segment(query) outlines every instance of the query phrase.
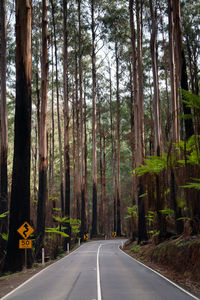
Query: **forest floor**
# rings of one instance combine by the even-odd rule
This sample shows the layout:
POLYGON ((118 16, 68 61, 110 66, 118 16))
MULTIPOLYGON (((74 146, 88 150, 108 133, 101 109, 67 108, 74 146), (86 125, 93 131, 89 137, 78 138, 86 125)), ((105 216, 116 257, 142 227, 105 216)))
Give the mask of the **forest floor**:
POLYGON ((151 242, 145 245, 140 246, 135 242, 127 242, 123 250, 128 254, 139 261, 151 268, 177 284, 186 290, 190 292, 196 296, 200 298, 200 235, 195 237, 185 238, 181 237, 177 239, 173 240, 169 240, 157 245, 155 243, 151 242))

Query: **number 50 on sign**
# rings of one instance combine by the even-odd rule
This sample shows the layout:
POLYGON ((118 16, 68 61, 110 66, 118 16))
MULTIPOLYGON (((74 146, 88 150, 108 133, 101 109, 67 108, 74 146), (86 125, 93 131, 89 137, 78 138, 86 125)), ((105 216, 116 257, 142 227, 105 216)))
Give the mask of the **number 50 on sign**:
POLYGON ((27 240, 23 239, 25 240, 19 240, 19 248, 21 249, 32 248, 32 240, 27 240))

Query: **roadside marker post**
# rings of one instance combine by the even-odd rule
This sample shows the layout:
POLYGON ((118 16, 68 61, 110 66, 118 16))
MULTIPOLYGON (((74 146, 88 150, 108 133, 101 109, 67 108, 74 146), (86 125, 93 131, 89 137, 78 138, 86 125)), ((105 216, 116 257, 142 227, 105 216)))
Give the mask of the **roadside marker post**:
POLYGON ((80 246, 80 238, 78 238, 78 246, 80 246))
POLYGON ((67 252, 69 255, 69 243, 67 243, 67 252))
POLYGON ((34 229, 30 226, 28 222, 24 222, 23 225, 18 228, 18 233, 24 238, 23 240, 19 240, 19 248, 21 249, 25 249, 25 270, 27 267, 27 249, 33 248, 32 247, 32 240, 28 240, 28 238, 34 231, 34 229))
POLYGON ((45 263, 45 252, 43 247, 42 249, 42 265, 46 264, 45 263))

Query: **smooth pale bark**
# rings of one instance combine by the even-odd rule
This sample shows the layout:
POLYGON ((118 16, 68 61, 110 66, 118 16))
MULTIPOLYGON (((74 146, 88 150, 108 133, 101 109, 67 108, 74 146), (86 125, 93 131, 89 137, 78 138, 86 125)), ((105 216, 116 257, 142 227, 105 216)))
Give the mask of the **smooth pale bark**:
POLYGON ((36 251, 36 256, 37 260, 40 260, 42 256, 42 249, 44 246, 45 224, 45 216, 46 214, 45 209, 48 196, 47 179, 47 167, 48 169, 47 162, 47 95, 48 73, 48 59, 47 40, 48 36, 47 31, 47 0, 43 0, 42 3, 42 47, 41 70, 41 102, 40 125, 39 151, 39 189, 37 211, 37 216, 36 251))
MULTIPOLYGON (((6 15, 5 0, 2 0, 0 3, 0 45, 0 88, 1 92, 0 97, 0 140, 1 138, 0 147, 0 214, 4 213, 8 211, 8 177, 7 170, 8 148, 8 130, 7 117, 6 94, 6 15)), ((7 216, 1 220, 0 225, 0 233, 7 233, 8 229, 8 218, 7 216)), ((4 241, 0 235, 0 259, 5 249, 6 245, 5 239, 4 241)))
MULTIPOLYGON (((11 196, 9 234, 6 260, 5 265, 5 269, 9 271, 17 271, 21 270, 24 264, 24 252, 19 249, 19 240, 22 237, 18 234, 17 230, 25 221, 30 222, 30 155, 31 133, 31 69, 32 65, 31 46, 31 23, 32 19, 31 15, 32 9, 30 0, 23 1, 19 0, 16 0, 16 98, 15 121, 14 153, 12 183, 11 196)), ((28 266, 31 266, 31 250, 28 250, 28 266)))
POLYGON ((97 121, 96 102, 96 93, 97 95, 96 86, 96 58, 95 39, 96 35, 95 28, 95 18, 94 14, 95 6, 95 0, 92 0, 91 7, 91 12, 92 22, 91 26, 92 34, 92 99, 93 97, 92 105, 93 109, 92 116, 92 184, 93 188, 92 199, 93 206, 92 211, 92 235, 93 237, 97 235, 97 163, 96 142, 97 121))
MULTIPOLYGON (((63 0, 63 21, 64 37, 63 58, 64 62, 63 67, 63 74, 64 96, 64 161, 65 185, 64 192, 65 190, 65 195, 64 199, 65 205, 64 211, 65 213, 65 217, 70 218, 70 170, 69 139, 69 102, 68 81, 68 36, 67 19, 68 15, 67 4, 67 0, 63 0)), ((70 224, 66 222, 66 228, 65 232, 70 236, 70 224)), ((67 245, 70 241, 70 237, 66 239, 65 248, 66 249, 67 249, 67 245)))

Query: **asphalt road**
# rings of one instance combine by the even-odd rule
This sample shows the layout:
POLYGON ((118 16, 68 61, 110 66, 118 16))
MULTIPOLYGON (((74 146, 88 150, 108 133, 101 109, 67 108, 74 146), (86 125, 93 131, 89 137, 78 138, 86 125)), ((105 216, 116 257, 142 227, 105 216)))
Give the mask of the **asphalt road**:
POLYGON ((100 241, 87 243, 80 247, 74 252, 37 274, 30 280, 18 288, 13 292, 2 298, 8 300, 92 300, 184 300, 198 299, 180 289, 165 279, 139 263, 121 251, 118 246, 124 241, 120 240, 111 240, 109 241, 100 241))

